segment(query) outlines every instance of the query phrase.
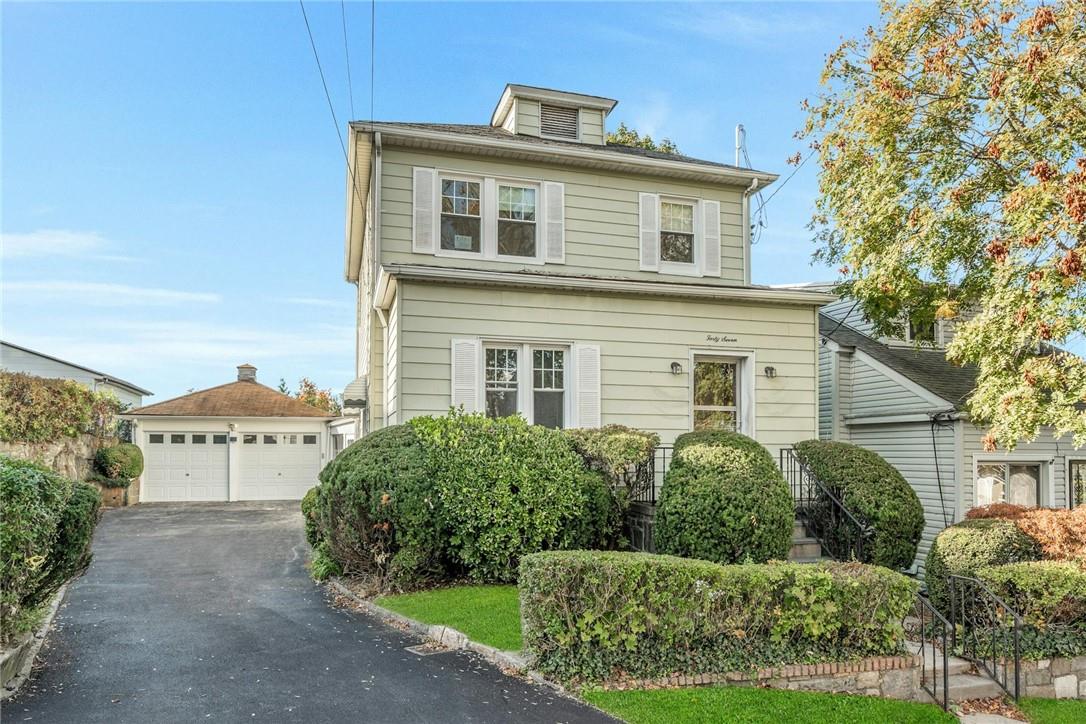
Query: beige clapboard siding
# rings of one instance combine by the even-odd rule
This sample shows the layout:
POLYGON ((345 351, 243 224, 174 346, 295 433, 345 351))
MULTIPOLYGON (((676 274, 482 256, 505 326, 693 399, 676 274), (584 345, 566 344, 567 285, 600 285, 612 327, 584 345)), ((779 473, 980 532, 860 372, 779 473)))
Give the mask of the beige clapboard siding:
POLYGON ((1048 463, 1048 479, 1042 482, 1042 506, 1055 507, 1066 507, 1068 503, 1068 458, 1086 458, 1086 450, 1074 450, 1070 437, 1055 438, 1051 428, 1043 428, 1036 441, 1020 443, 1012 453, 1002 451, 984 453, 982 439, 986 430, 967 421, 962 421, 964 483, 962 492, 964 509, 974 507, 974 461, 978 457, 995 462, 1033 462, 1048 463))
POLYGON ((595 109, 581 108, 579 113, 580 141, 584 143, 598 144, 602 145, 605 141, 605 132, 603 115, 602 111, 595 109))
POLYGON ((515 101, 515 107, 516 121, 515 132, 521 134, 536 136, 540 136, 540 105, 538 101, 518 97, 515 101))
POLYGON ((732 350, 755 350, 757 439, 773 449, 815 436, 817 415, 814 309, 809 307, 769 306, 614 295, 508 290, 418 282, 402 282, 397 289, 401 299, 400 366, 400 409, 404 420, 418 415, 443 413, 450 406, 450 348, 452 337, 508 338, 600 344, 601 350, 601 400, 603 423, 623 423, 657 431, 666 442, 689 429, 689 349, 712 349, 726 356, 728 348, 705 341, 707 334, 736 336, 732 350), (766 364, 777 368, 777 378, 769 380, 761 373, 766 364), (686 372, 678 377, 670 372, 671 363, 678 360, 686 372))
POLYGON ((479 269, 508 270, 530 265, 514 262, 453 258, 412 253, 412 167, 422 166, 502 178, 557 181, 565 184, 566 264, 549 264, 544 267, 548 273, 614 276, 652 281, 669 280, 689 282, 690 277, 640 271, 638 228, 639 224, 638 193, 649 192, 715 200, 720 201, 721 247, 721 277, 699 277, 698 282, 740 286, 744 280, 742 217, 742 189, 738 187, 692 185, 661 178, 591 172, 538 164, 508 163, 491 159, 479 159, 456 154, 436 154, 386 147, 382 159, 382 263, 422 263, 462 268, 466 264, 479 269))

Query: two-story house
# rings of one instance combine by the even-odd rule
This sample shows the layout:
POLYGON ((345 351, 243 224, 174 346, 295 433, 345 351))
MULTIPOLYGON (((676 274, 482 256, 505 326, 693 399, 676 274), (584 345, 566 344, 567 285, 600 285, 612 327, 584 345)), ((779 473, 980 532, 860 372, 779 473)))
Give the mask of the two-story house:
POLYGON ((775 289, 751 284, 749 222, 751 195, 777 179, 772 173, 607 143, 605 128, 614 99, 508 84, 487 124, 355 122, 350 129, 345 275, 358 289, 357 379, 345 389, 346 409, 360 411, 357 434, 458 407, 495 416, 520 414, 533 423, 555 427, 590 427, 616 422, 658 432, 665 443, 687 430, 718 427, 739 429, 774 450, 817 435, 818 307, 832 298, 820 291, 775 289))
MULTIPOLYGON (((1086 503, 1086 450, 1074 448, 1069 437, 1057 437, 1045 427, 1036 440, 1019 444, 1013 451, 984 451, 984 429, 970 421, 964 404, 976 385, 977 368, 956 366, 946 360, 945 347, 953 338, 954 322, 903 323, 903 338, 878 337, 853 300, 842 298, 825 306, 820 313, 819 378, 819 437, 854 443, 880 454, 899 470, 916 491, 925 509, 926 524, 917 562, 922 564, 933 539, 942 529, 963 518, 970 508, 1000 502, 1031 506, 1063 507, 1086 503)), ((828 290, 833 285, 813 284, 800 288, 828 290)))

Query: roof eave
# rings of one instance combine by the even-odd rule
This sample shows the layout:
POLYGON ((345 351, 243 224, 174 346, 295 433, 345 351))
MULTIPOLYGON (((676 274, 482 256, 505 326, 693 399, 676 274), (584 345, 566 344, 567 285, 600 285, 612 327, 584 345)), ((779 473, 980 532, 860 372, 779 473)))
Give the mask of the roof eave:
POLYGON ((519 155, 533 157, 543 162, 571 165, 589 165, 593 163, 621 171, 697 180, 703 182, 746 186, 756 178, 764 188, 779 178, 778 174, 755 170, 711 165, 692 161, 683 161, 610 153, 595 146, 582 148, 574 146, 551 145, 541 146, 518 141, 514 137, 499 139, 388 125, 376 123, 366 125, 381 133, 384 145, 397 142, 409 146, 424 142, 442 146, 452 151, 471 152, 485 149, 495 155, 519 155))

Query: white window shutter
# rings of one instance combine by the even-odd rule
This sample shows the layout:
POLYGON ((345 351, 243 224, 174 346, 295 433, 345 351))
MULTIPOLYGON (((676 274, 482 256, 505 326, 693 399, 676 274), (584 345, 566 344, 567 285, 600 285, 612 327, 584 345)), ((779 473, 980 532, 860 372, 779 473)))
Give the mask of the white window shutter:
POLYGON ((545 216, 544 230, 545 258, 546 263, 565 263, 564 243, 565 239, 564 210, 564 184, 556 182, 544 182, 543 189, 545 216))
POLYGON ((574 404, 575 426, 583 428, 596 428, 601 426, 601 378, 600 349, 599 345, 577 344, 574 346, 575 358, 575 397, 574 404))
POLYGON ((710 200, 704 200, 700 203, 702 211, 702 242, 703 246, 701 275, 709 277, 720 277, 721 272, 720 206, 718 201, 710 200))
POLYGON ((464 412, 475 412, 481 410, 479 377, 480 371, 480 343, 478 339, 466 338, 452 338, 451 343, 451 406, 455 408, 463 406, 464 412))
POLYGON ((639 198, 640 216, 640 269, 646 271, 657 271, 659 267, 659 200, 656 194, 641 193, 639 198))
POLYGON ((436 204, 437 199, 436 178, 436 172, 433 168, 415 167, 413 171, 413 211, 412 248, 415 253, 433 254, 435 251, 437 219, 436 204))

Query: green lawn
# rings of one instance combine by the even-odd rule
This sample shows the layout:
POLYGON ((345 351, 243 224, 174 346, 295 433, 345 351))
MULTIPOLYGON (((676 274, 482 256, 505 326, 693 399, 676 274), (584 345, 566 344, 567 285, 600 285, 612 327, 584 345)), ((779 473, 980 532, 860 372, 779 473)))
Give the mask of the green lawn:
POLYGON ((1032 724, 1079 724, 1086 721, 1086 701, 1027 698, 1023 698, 1017 706, 1028 716, 1032 724))
POLYGON ((522 647, 518 591, 514 585, 473 585, 451 587, 420 592, 378 597, 375 602, 379 605, 411 618, 430 624, 447 625, 464 633, 472 640, 503 650, 519 651, 522 647))
POLYGON ((792 724, 808 722, 812 724, 884 722, 899 724, 938 722, 957 722, 956 718, 934 705, 905 702, 869 697, 738 687, 700 687, 694 688, 641 691, 585 691, 583 695, 590 703, 631 724, 711 724, 715 722, 761 724, 792 724))

